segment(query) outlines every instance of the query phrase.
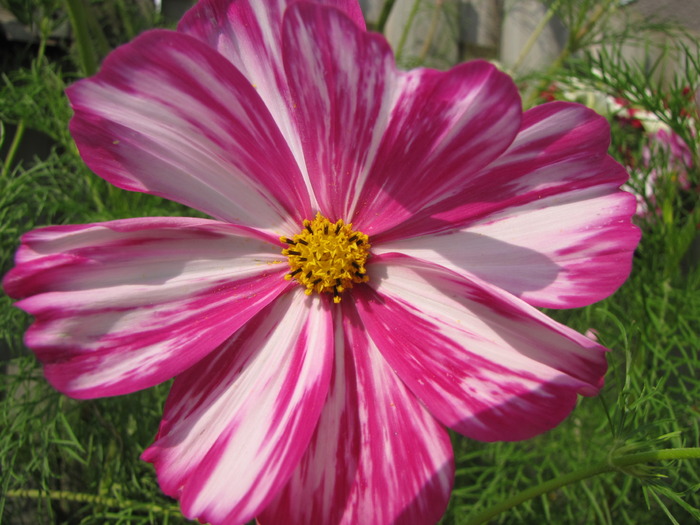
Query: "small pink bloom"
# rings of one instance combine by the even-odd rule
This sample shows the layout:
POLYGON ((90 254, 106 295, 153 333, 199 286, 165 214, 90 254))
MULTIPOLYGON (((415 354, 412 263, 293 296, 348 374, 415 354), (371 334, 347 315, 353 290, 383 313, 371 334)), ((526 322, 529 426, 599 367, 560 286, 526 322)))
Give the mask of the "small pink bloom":
POLYGON ((163 196, 208 213, 215 219, 148 218, 39 229, 24 235, 14 269, 4 278, 4 288, 36 320, 25 336, 54 387, 78 399, 125 394, 175 378, 156 441, 142 456, 154 464, 164 492, 179 499, 185 516, 213 523, 241 524, 256 516, 261 523, 433 523, 444 513, 455 471, 447 426, 477 440, 521 440, 555 427, 572 411, 578 395, 596 395, 606 369, 604 347, 541 314, 534 306, 560 308, 584 306, 612 294, 627 277, 640 232, 630 223, 636 200, 618 188, 628 176, 608 155, 609 129, 606 120, 580 105, 556 101, 524 112, 513 80, 484 61, 464 63, 446 72, 424 69, 398 71, 384 37, 367 32, 357 1, 204 0, 190 11, 175 31, 152 30, 110 54, 97 76, 76 83, 67 91, 75 112, 70 128, 83 158, 96 173, 118 187, 163 196))
POLYGON ((587 337, 592 340, 597 342, 599 339, 599 333, 596 329, 592 328, 590 328, 583 334, 587 337))
POLYGON ((689 147, 677 133, 670 129, 661 128, 650 133, 645 137, 647 141, 642 150, 642 169, 638 176, 642 178, 643 184, 636 192, 629 183, 623 187, 630 190, 636 195, 637 203, 636 215, 642 218, 662 214, 656 202, 656 196, 661 184, 670 180, 679 190, 690 191, 691 185, 688 170, 692 169, 693 165, 692 154, 689 147), (666 165, 659 170, 662 160, 666 165))
POLYGON ((662 128, 650 136, 651 140, 657 143, 660 150, 667 154, 670 162, 675 169, 687 179, 687 170, 693 166, 692 154, 688 146, 679 135, 672 130, 662 128))

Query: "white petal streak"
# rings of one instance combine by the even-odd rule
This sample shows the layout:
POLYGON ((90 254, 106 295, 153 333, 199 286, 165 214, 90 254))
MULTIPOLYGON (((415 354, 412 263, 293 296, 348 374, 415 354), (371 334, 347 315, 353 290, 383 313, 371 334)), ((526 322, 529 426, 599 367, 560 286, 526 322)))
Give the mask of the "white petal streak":
POLYGON ((468 278, 477 277, 509 292, 536 306, 557 308, 580 307, 602 299, 614 292, 626 279, 631 268, 632 254, 639 238, 639 230, 629 221, 634 205, 634 199, 628 194, 609 187, 599 186, 546 197, 523 205, 506 208, 460 230, 374 244, 374 254, 397 252, 423 259, 450 269, 468 278))
POLYGON ((396 91, 399 74, 395 68, 393 56, 387 42, 379 35, 365 32, 350 19, 337 10, 310 3, 298 3, 287 10, 283 23, 284 63, 293 99, 294 117, 297 123, 308 171, 321 210, 333 218, 352 216, 383 134, 396 91))
POLYGON ((344 310, 345 320, 346 345, 352 349, 357 380, 357 409, 359 417, 360 457, 357 474, 342 523, 348 525, 363 523, 397 523, 412 525, 437 522, 446 509, 453 482, 454 468, 451 443, 448 434, 417 398, 410 392, 368 336, 353 306, 347 305, 344 310))
POLYGON ((3 284, 8 294, 23 299, 16 305, 37 318, 27 332, 26 341, 44 364, 47 378, 60 391, 76 397, 96 397, 121 394, 152 386, 172 377, 212 351, 290 285, 283 280, 284 269, 275 245, 260 239, 258 234, 211 220, 175 218, 144 218, 75 226, 56 226, 33 231, 23 236, 16 267, 5 277, 3 284))
MULTIPOLYGON (((306 175, 303 151, 299 139, 300 135, 292 114, 296 103, 292 99, 283 66, 282 23, 285 11, 297 0, 238 0, 234 2, 227 0, 203 0, 187 13, 178 27, 178 31, 191 35, 205 42, 227 58, 249 81, 264 102, 286 140, 304 175, 312 198, 311 183, 306 175)), ((323 3, 340 10, 364 31, 365 26, 361 9, 356 0, 327 0, 323 3)), ((311 28, 313 33, 321 33, 323 28, 311 28)), ((317 203, 312 201, 311 206, 317 210, 317 203)))
POLYGON ((400 255, 375 257, 369 269, 372 286, 358 291, 360 317, 370 336, 391 366, 408 386, 444 424, 473 438, 487 441, 525 439, 556 426, 573 409, 577 394, 594 395, 601 386, 606 367, 604 348, 570 329, 553 321, 522 301, 483 282, 467 280, 441 267, 400 255))
POLYGON ((258 518, 262 525, 274 524, 297 525, 339 523, 346 510, 347 501, 355 483, 360 454, 360 434, 358 424, 356 372, 353 361, 353 348, 346 348, 342 320, 341 308, 335 308, 336 319, 334 372, 331 378, 330 389, 317 428, 306 452, 287 485, 258 518))
POLYGON ((229 60, 249 81, 263 100, 294 153, 300 166, 303 166, 303 157, 298 141, 298 135, 289 112, 290 98, 282 64, 281 37, 281 27, 283 14, 290 0, 249 1, 207 0, 200 2, 185 15, 178 27, 178 31, 191 35, 207 43, 229 60))
POLYGON ((356 524, 385 524, 420 525, 437 522, 444 512, 450 495, 454 471, 450 439, 445 430, 403 384, 368 338, 352 303, 344 298, 336 317, 336 349, 335 372, 328 397, 315 434, 304 457, 287 485, 259 518, 261 525, 356 524))
POLYGON ((157 441, 142 456, 155 464, 161 486, 167 494, 180 498, 184 514, 189 517, 216 523, 244 523, 256 515, 286 482, 306 449, 314 430, 326 396, 332 363, 333 328, 327 302, 319 297, 307 298, 299 288, 281 298, 210 357, 177 378, 170 395, 157 441))
POLYGON ((226 221, 277 232, 286 225, 291 233, 299 221, 311 213, 307 191, 296 162, 278 128, 249 81, 219 54, 194 38, 170 31, 154 30, 144 34, 109 55, 97 76, 77 82, 67 90, 75 115, 71 122, 71 130, 82 157, 95 173, 123 189, 151 193, 180 202, 226 221))

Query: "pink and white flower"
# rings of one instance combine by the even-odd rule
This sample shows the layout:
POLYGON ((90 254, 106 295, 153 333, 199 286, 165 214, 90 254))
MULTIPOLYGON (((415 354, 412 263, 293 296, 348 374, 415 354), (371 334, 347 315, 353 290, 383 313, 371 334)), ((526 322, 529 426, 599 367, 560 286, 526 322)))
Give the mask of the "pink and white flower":
POLYGON ((657 200, 657 195, 664 184, 671 183, 675 190, 690 191, 692 187, 688 172, 693 166, 692 154, 689 147, 677 133, 667 126, 661 126, 655 131, 650 132, 645 138, 646 142, 642 148, 641 163, 637 168, 632 170, 634 182, 630 182, 622 186, 626 190, 630 191, 636 196, 637 204, 636 216, 641 217, 653 217, 662 215, 662 211, 657 200))
MULTIPOLYGON (((662 214, 655 197, 663 185, 669 182, 682 191, 692 190, 688 172, 693 166, 693 162, 691 150, 681 137, 666 123, 671 119, 671 115, 660 115, 641 107, 622 97, 614 97, 575 78, 567 79, 566 87, 554 83, 541 95, 544 100, 556 100, 558 96, 565 100, 579 102, 607 116, 624 128, 637 130, 642 152, 641 159, 638 159, 638 148, 623 149, 619 152, 627 168, 632 174, 631 180, 621 188, 637 196, 637 217, 651 217, 662 214)), ((696 124, 689 112, 685 112, 688 119, 688 125, 693 137, 696 124)), ((688 87, 682 91, 687 96, 694 96, 688 87)), ((593 69, 594 76, 602 77, 599 71, 593 69)), ((647 96, 652 97, 653 93, 649 91, 647 96)))
POLYGON ((68 92, 75 114, 70 127, 83 159, 97 174, 120 188, 163 196, 207 213, 215 219, 143 218, 75 226, 53 226, 26 233, 3 287, 35 319, 25 341, 43 363, 46 377, 57 389, 78 399, 125 394, 175 378, 156 441, 142 456, 154 464, 163 490, 180 501, 184 515, 213 523, 244 523, 256 515, 261 523, 431 523, 440 519, 449 499, 455 466, 446 426, 478 440, 523 440, 555 427, 571 412, 579 395, 596 395, 606 369, 604 347, 543 315, 535 307, 569 308, 586 305, 612 294, 627 277, 640 232, 631 224, 635 198, 619 189, 628 174, 607 155, 609 129, 606 120, 580 105, 556 101, 524 112, 512 80, 484 61, 465 63, 445 72, 423 69, 399 72, 384 37, 367 32, 357 1, 205 0, 188 12, 176 31, 153 30, 111 53, 98 74, 71 86, 68 92), (372 244, 363 271, 335 286, 289 278, 294 244, 325 241, 329 224, 348 232, 341 247, 357 246, 362 235, 372 244))

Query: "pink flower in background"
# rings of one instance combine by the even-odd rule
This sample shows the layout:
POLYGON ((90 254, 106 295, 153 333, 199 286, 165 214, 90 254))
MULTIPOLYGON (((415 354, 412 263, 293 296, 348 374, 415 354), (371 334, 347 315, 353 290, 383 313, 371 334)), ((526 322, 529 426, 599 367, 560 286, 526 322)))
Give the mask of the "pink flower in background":
POLYGON ((679 135, 669 128, 661 128, 649 135, 652 142, 651 147, 646 150, 644 159, 647 163, 651 163, 652 148, 656 147, 668 156, 669 160, 676 170, 687 179, 687 170, 693 166, 692 154, 688 146, 679 135))
POLYGON ((244 523, 256 515, 261 523, 431 523, 441 518, 450 495, 455 468, 447 428, 484 441, 526 439, 557 426, 575 406, 577 394, 596 395, 607 367, 602 346, 541 314, 535 307, 567 308, 587 305, 613 293, 627 277, 640 232, 630 223, 636 200, 618 188, 628 176, 607 154, 609 131, 606 120, 582 106, 558 101, 523 112, 513 80, 485 62, 469 62, 446 72, 423 69, 399 72, 384 37, 367 32, 356 1, 208 1, 197 4, 174 31, 151 30, 109 55, 98 75, 74 84, 68 92, 75 114, 70 127, 83 159, 99 175, 120 188, 163 196, 207 213, 215 219, 147 218, 39 229, 26 234, 3 287, 35 320, 25 340, 43 363, 46 377, 57 389, 78 399, 125 394, 175 378, 155 443, 142 456, 155 465, 162 490, 179 499, 184 515, 213 523, 244 523))
POLYGON ((668 180, 683 191, 689 191, 691 187, 688 171, 693 167, 692 154, 688 146, 679 135, 669 128, 660 126, 657 130, 650 132, 646 138, 647 142, 643 147, 641 169, 636 170, 638 182, 636 189, 629 183, 624 185, 624 189, 631 191, 635 194, 637 201, 636 216, 643 217, 661 214, 656 198, 659 186, 668 180), (659 169, 662 164, 666 165, 659 169))

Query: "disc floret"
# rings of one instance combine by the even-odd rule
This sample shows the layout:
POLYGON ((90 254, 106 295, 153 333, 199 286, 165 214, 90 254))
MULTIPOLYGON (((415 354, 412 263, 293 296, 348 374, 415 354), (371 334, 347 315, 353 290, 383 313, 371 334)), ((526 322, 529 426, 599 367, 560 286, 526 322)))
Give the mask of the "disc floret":
POLYGON ((280 237, 281 241, 289 246, 281 252, 288 258, 290 270, 285 276, 286 280, 296 280, 305 287, 305 294, 328 292, 333 294, 333 302, 340 303, 342 291, 353 287, 353 283, 363 283, 369 280, 364 266, 369 254, 370 246, 368 236, 352 229, 352 224, 346 224, 341 218, 333 224, 319 212, 313 221, 303 220, 303 230, 292 238, 280 237))

